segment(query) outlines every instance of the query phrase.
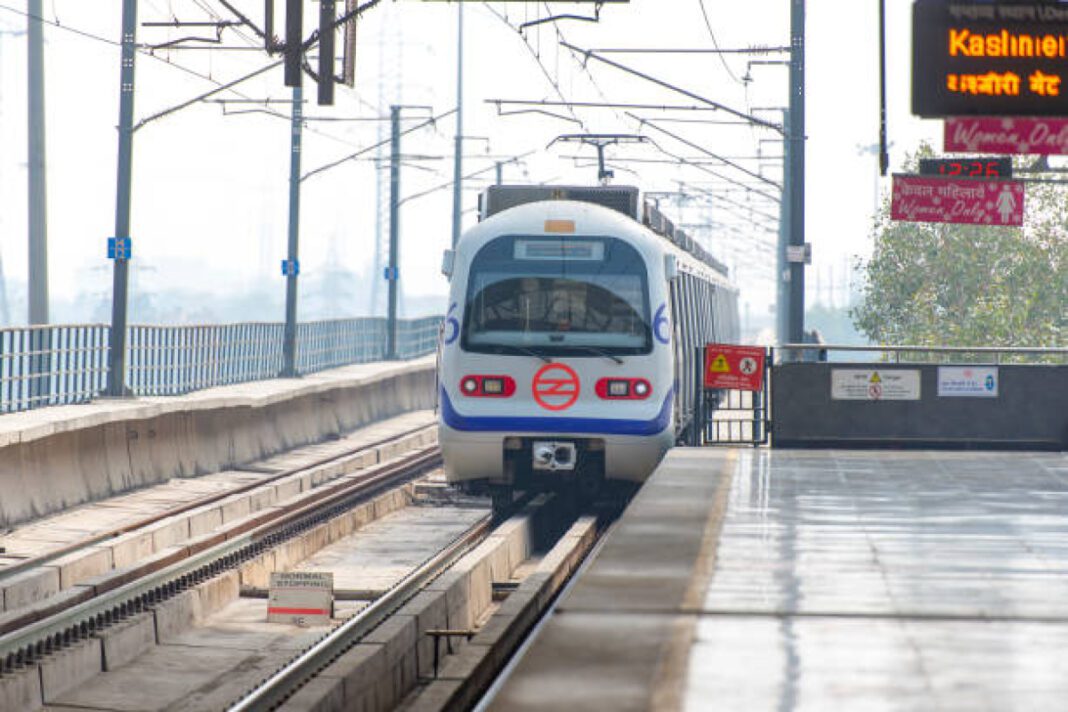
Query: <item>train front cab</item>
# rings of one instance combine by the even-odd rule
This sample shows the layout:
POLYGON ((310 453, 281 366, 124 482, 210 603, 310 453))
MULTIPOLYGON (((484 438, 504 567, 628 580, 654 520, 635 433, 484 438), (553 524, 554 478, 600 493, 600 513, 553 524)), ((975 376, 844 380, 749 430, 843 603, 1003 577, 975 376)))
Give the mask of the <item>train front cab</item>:
MULTIPOLYGON (((440 436, 449 480, 482 490, 575 488, 588 494, 617 483, 631 486, 645 479, 674 441, 674 394, 670 317, 663 253, 635 223, 593 205, 566 206, 570 215, 592 216, 587 222, 599 228, 566 237, 502 229, 488 235, 492 218, 465 237, 455 258, 449 320, 443 338, 440 436), (485 382, 490 382, 493 393, 481 393, 485 382)), ((547 224, 562 203, 525 206, 508 211, 534 213, 536 225, 547 224)))

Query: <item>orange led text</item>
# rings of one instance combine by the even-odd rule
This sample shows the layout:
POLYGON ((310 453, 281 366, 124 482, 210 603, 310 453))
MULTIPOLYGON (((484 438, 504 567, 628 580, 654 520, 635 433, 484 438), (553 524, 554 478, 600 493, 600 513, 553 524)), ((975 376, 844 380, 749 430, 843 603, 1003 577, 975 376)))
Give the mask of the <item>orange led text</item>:
POLYGON ((959 29, 949 28, 949 55, 955 57, 1030 58, 1068 58, 1068 36, 1055 34, 1036 35, 1013 33, 1006 30, 985 34, 974 33, 967 29, 959 29))

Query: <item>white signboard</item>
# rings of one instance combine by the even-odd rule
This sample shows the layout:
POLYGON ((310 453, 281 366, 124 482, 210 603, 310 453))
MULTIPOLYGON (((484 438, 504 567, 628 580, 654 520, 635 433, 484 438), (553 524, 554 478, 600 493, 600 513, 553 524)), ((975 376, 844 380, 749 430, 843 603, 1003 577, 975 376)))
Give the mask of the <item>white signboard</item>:
POLYGON ((938 367, 938 397, 976 397, 997 398, 999 393, 999 367, 987 367, 966 366, 962 367, 938 367))
POLYGON ((833 400, 863 400, 872 401, 895 400, 919 400, 921 391, 920 371, 912 369, 831 369, 831 396, 833 400))
POLYGON ((333 574, 329 572, 271 572, 268 602, 268 622, 285 623, 304 626, 319 625, 326 625, 330 623, 333 609, 333 574))

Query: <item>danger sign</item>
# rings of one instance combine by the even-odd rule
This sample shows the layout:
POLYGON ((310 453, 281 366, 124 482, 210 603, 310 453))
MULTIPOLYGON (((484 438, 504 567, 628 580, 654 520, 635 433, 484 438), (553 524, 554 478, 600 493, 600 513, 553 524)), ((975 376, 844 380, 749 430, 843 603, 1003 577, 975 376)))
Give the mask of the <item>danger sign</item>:
POLYGON ((722 344, 709 344, 705 346, 704 371, 704 387, 711 389, 724 389, 758 391, 762 389, 765 359, 765 351, 763 347, 752 347, 722 344))
POLYGON ((831 400, 857 400, 878 401, 919 400, 921 391, 921 378, 919 369, 888 369, 878 370, 856 369, 831 369, 831 400))

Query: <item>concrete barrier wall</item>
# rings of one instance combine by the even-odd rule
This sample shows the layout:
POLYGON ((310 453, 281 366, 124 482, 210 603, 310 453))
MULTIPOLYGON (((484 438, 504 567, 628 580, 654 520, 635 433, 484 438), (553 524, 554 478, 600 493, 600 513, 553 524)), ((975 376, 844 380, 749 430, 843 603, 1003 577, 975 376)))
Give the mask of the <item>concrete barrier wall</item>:
POLYGON ((6 527, 81 504, 177 477, 188 477, 240 467, 291 448, 325 440, 383 418, 433 406, 435 382, 434 359, 426 358, 415 361, 359 365, 335 370, 299 379, 281 379, 213 389, 179 397, 96 402, 88 405, 51 408, 0 417, 0 527, 6 527))
POLYGON ((775 366, 772 373, 772 442, 775 447, 903 447, 1068 450, 1068 365, 999 365, 997 398, 938 396, 938 364, 907 364, 786 363, 775 366), (832 398, 832 371, 836 369, 877 370, 881 375, 900 370, 920 370, 920 400, 836 400, 832 398))

